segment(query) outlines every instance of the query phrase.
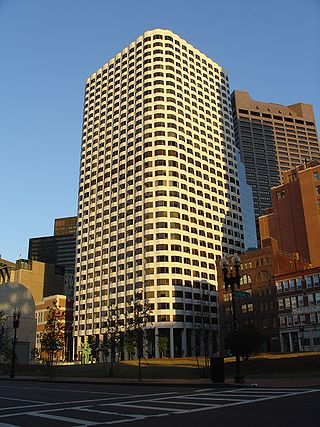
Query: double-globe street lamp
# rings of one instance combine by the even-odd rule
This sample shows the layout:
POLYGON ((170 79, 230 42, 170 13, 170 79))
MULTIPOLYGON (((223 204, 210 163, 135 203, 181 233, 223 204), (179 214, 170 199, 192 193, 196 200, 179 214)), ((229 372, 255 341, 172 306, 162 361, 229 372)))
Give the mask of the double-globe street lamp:
POLYGON ((13 314, 13 330, 14 332, 12 342, 12 350, 11 369, 10 378, 15 378, 15 366, 16 352, 17 332, 18 327, 19 329, 19 325, 21 314, 20 307, 17 312, 16 307, 13 314))
POLYGON ((236 383, 244 383, 244 377, 241 373, 240 368, 239 340, 239 329, 238 322, 236 314, 235 295, 235 286, 240 289, 240 264, 241 260, 237 253, 232 256, 231 260, 233 268, 229 270, 229 263, 226 258, 222 258, 221 262, 221 266, 223 274, 225 289, 227 291, 229 287, 231 290, 232 312, 233 320, 233 324, 234 344, 236 360, 236 373, 234 379, 236 383))

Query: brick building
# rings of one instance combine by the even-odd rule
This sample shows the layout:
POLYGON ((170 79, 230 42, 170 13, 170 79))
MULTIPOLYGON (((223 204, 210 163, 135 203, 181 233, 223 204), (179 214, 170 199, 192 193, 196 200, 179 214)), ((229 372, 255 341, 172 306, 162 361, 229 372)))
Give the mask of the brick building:
POLYGON ((43 300, 37 303, 35 309, 35 315, 37 323, 36 332, 36 347, 41 355, 42 351, 41 346, 41 336, 44 330, 47 319, 47 315, 50 307, 53 307, 54 301, 60 309, 61 315, 61 321, 64 325, 64 335, 65 337, 64 342, 64 346, 58 356, 60 361, 68 361, 72 360, 73 356, 72 351, 72 332, 73 310, 73 300, 64 295, 52 295, 44 298, 43 300))
POLYGON ((320 351, 320 267, 304 270, 300 270, 293 273, 280 274, 275 276, 277 295, 277 303, 279 310, 279 331, 281 351, 287 352, 294 351, 320 351))
MULTIPOLYGON (((309 263, 299 257, 298 253, 292 254, 281 251, 276 240, 270 238, 262 241, 262 248, 257 250, 251 251, 241 254, 241 290, 246 291, 249 297, 245 299, 236 297, 236 311, 240 331, 241 329, 252 328, 259 329, 261 333, 261 342, 259 351, 264 352, 273 351, 271 352, 280 351, 279 326, 279 317, 277 303, 277 290, 274 276, 286 273, 293 273, 298 270, 302 271, 310 267, 309 263)), ((226 292, 224 287, 223 278, 220 266, 218 268, 218 282, 220 313, 221 335, 221 347, 224 351, 224 341, 227 335, 232 332, 232 315, 231 292, 226 292)))
POLYGON ((320 161, 313 161, 311 162, 302 164, 288 171, 283 172, 283 184, 276 187, 272 188, 272 208, 266 210, 265 214, 259 218, 261 240, 270 237, 277 240, 281 249, 288 252, 299 252, 304 258, 309 260, 313 267, 320 266, 320 161))

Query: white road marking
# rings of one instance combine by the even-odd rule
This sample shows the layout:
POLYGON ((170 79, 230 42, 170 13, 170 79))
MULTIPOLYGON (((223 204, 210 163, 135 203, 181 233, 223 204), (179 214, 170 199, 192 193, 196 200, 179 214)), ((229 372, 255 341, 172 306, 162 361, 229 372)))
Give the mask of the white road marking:
MULTIPOLYGON (((181 396, 181 399, 190 400, 194 399, 199 400, 217 400, 240 401, 244 401, 244 399, 242 398, 237 398, 219 397, 214 397, 216 396, 208 397, 202 397, 198 396, 192 397, 186 396, 181 396)), ((248 402, 252 400, 250 400, 245 400, 245 402, 248 402)), ((186 403, 189 404, 191 403, 186 403)))
MULTIPOLYGON (((130 422, 140 419, 168 416, 174 414, 182 414, 207 411, 224 407, 248 404, 311 393, 320 392, 320 389, 292 389, 288 388, 282 389, 256 389, 249 392, 248 388, 241 388, 215 392, 211 389, 203 389, 191 394, 178 394, 177 392, 161 393, 138 395, 127 395, 125 399, 120 397, 97 399, 83 400, 68 402, 58 402, 35 405, 28 405, 28 407, 37 407, 38 409, 34 411, 26 411, 18 413, 12 412, 8 414, 0 416, 0 418, 4 418, 12 416, 25 415, 40 417, 73 423, 78 427, 88 427, 94 425, 101 425, 118 424, 130 422), (110 421, 96 422, 73 418, 66 416, 55 415, 54 412, 68 410, 79 410, 79 416, 81 419, 81 411, 111 415, 120 418, 110 421), (121 407, 134 410, 139 408, 145 411, 156 411, 160 413, 143 414, 131 413, 120 414, 119 412, 94 410, 94 402, 100 407, 109 406, 121 407), (227 400, 231 403, 212 404, 209 400, 227 400), (91 404, 87 406, 81 406, 66 407, 66 405, 73 404, 81 404, 82 402, 91 404), (199 408, 189 409, 182 408, 183 405, 196 406, 199 408), (167 405, 176 405, 181 408, 167 408, 167 405), (57 408, 56 406, 64 404, 64 407, 57 408), (143 399, 146 397, 155 397, 151 399, 143 399), (111 402, 117 399, 122 401, 111 402), (150 402, 152 406, 145 405, 150 402), (153 406, 154 403, 160 406, 153 406), (50 408, 45 409, 46 405, 50 408), (106 403, 98 403, 102 401, 106 403)), ((4 427, 13 427, 12 425, 8 425, 4 424, 4 427)), ((12 407, 7 409, 11 411, 12 407)))
POLYGON ((18 401, 22 401, 30 403, 36 403, 43 404, 48 403, 43 401, 38 401, 32 400, 22 399, 10 397, 4 397, 0 396, 0 399, 9 400, 18 401))
POLYGON ((276 399, 287 397, 311 393, 320 391, 319 389, 312 389, 310 390, 306 390, 298 392, 289 393, 280 395, 272 396, 265 397, 256 399, 251 399, 246 401, 233 403, 228 404, 224 405, 222 405, 226 407, 230 406, 234 406, 244 404, 256 403, 258 402, 276 399))
MULTIPOLYGON (((46 403, 31 405, 21 405, 23 406, 10 407, 0 408, 0 412, 1 411, 16 409, 25 409, 35 407, 40 408, 44 406, 54 406, 66 404, 70 405, 71 404, 87 403, 96 402, 105 402, 106 400, 109 402, 112 400, 119 399, 119 397, 115 397, 111 398, 92 399, 84 400, 69 401, 46 403)), ((168 395, 177 394, 177 392, 168 392, 164 393, 159 393, 139 395, 128 395, 127 398, 130 399, 130 398, 155 396, 162 395, 168 395)), ((9 416, 7 415, 0 415, 0 418, 3 418, 9 416)), ((21 413, 17 413, 17 415, 22 415, 26 413, 24 412, 19 412, 21 413)), ((106 403, 105 405, 100 405, 102 406, 106 406, 110 403, 106 403)), ((65 408, 60 408, 63 409, 65 408)))
MULTIPOLYGON (((218 392, 223 393, 231 393, 241 391, 241 392, 244 391, 255 392, 253 393, 260 391, 267 391, 275 393, 281 392, 281 393, 289 391, 302 391, 309 390, 309 389, 303 388, 266 388, 268 387, 264 388, 265 387, 250 389, 252 388, 245 388, 222 390, 218 392)), ((310 389, 310 390, 314 390, 312 389, 310 389)))
POLYGON ((26 413, 31 416, 44 418, 52 420, 53 419, 59 421, 76 423, 79 427, 82 426, 84 427, 94 425, 97 423, 93 421, 84 420, 68 417, 59 416, 51 414, 47 414, 39 412, 33 412, 29 413, 26 413))
POLYGON ((146 416, 141 414, 125 414, 117 412, 109 411, 102 411, 94 409, 84 408, 79 408, 79 410, 87 412, 98 413, 112 415, 117 415, 122 417, 126 417, 138 419, 142 419, 146 418, 146 416))
POLYGON ((198 393, 197 397, 200 398, 200 396, 212 396, 212 397, 216 396, 220 396, 225 398, 226 399, 232 398, 235 397, 255 397, 259 398, 262 397, 266 397, 270 396, 270 393, 265 394, 261 393, 257 394, 239 393, 226 394, 220 393, 214 394, 210 394, 210 395, 207 393, 202 395, 198 393))
POLYGON ((1 385, 0 388, 11 388, 18 389, 35 390, 56 391, 67 392, 78 393, 95 394, 112 395, 125 396, 129 396, 131 395, 127 393, 123 393, 103 392, 96 392, 84 390, 63 389, 55 388, 35 387, 27 387, 11 386, 1 385))
MULTIPOLYGON (((117 406, 131 408, 136 409, 134 408, 147 409, 151 409, 160 411, 164 410, 169 411, 173 413, 184 413, 188 411, 183 410, 179 410, 171 408, 152 406, 134 405, 124 403, 122 404, 115 404, 115 406, 117 406)), ((142 403, 144 402, 143 400, 142 403)))

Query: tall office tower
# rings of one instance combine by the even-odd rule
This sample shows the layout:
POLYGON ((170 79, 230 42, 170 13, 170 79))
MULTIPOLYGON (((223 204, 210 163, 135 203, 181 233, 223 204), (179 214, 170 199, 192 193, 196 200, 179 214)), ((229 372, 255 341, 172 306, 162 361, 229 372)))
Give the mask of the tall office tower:
POLYGON ((55 219, 54 228, 54 236, 38 237, 29 239, 29 246, 28 257, 29 259, 63 266, 74 270, 75 264, 76 230, 77 232, 77 217, 67 217, 63 218, 59 218, 55 219))
POLYGON ((241 159, 245 166, 247 181, 252 188, 253 192, 254 206, 256 219, 263 214, 265 209, 271 207, 271 187, 281 184, 281 173, 298 165, 303 161, 320 158, 320 148, 312 105, 302 103, 286 106, 253 100, 247 92, 239 91, 234 91, 232 95, 232 102, 236 145, 240 149, 241 159))
POLYGON ((243 221, 244 245, 246 251, 250 249, 257 248, 258 244, 257 240, 256 225, 255 220, 253 200, 252 189, 247 183, 244 164, 241 161, 239 150, 238 149, 236 153, 237 159, 237 164, 239 184, 241 206, 243 221))
POLYGON ((214 347, 218 326, 215 259, 225 253, 232 253, 243 248, 242 225, 228 77, 221 67, 171 31, 156 29, 143 34, 88 78, 86 82, 79 192, 74 334, 76 351, 80 351, 87 335, 102 341, 110 304, 119 307, 123 327, 127 321, 126 300, 140 291, 152 306, 152 317, 149 355, 159 355, 157 343, 159 337, 168 336, 170 344, 170 355, 188 355, 198 347, 199 331, 208 330, 210 345, 214 347))
POLYGON ((50 264, 60 265, 64 267, 65 289, 65 294, 69 296, 73 296, 74 290, 74 283, 76 248, 77 217, 66 217, 55 219, 54 226, 54 236, 38 237, 29 239, 29 245, 28 258, 31 260, 35 260, 50 264))

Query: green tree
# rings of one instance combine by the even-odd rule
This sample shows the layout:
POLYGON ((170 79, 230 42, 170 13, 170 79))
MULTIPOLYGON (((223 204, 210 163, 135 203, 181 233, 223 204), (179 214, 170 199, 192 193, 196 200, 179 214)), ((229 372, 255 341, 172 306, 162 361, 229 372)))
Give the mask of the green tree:
POLYGON ((87 364, 90 362, 92 351, 91 343, 88 341, 86 341, 83 346, 82 349, 82 362, 83 364, 87 364))
POLYGON ((5 316, 3 311, 0 311, 0 360, 6 361, 10 359, 12 352, 12 347, 11 343, 10 336, 7 325, 7 317, 5 316))
POLYGON ((120 320, 120 311, 116 305, 110 305, 108 309, 108 313, 105 324, 105 332, 103 345, 102 347, 102 351, 105 359, 110 356, 110 370, 109 375, 113 377, 114 371, 114 367, 117 358, 119 359, 121 348, 121 341, 123 333, 123 327, 120 320))
POLYGON ((53 307, 47 307, 48 311, 46 317, 46 321, 43 333, 41 335, 41 344, 42 350, 48 354, 50 366, 50 377, 53 378, 53 363, 59 354, 63 351, 65 344, 65 332, 64 313, 57 304, 57 302, 53 301, 53 307))
POLYGON ((144 348, 149 344, 144 333, 147 324, 150 323, 151 308, 149 303, 144 297, 143 292, 136 292, 134 297, 127 301, 127 313, 126 317, 127 321, 126 331, 125 332, 127 337, 132 340, 132 342, 135 348, 138 359, 138 363, 139 381, 141 381, 141 359, 144 353, 144 348))
POLYGON ((134 335, 130 332, 132 331, 127 330, 125 336, 124 346, 130 361, 134 356, 135 350, 135 346, 133 336, 134 335))
POLYGON ((166 357, 169 347, 169 341, 168 337, 164 336, 160 337, 159 336, 158 343, 158 348, 160 355, 160 357, 166 357))

